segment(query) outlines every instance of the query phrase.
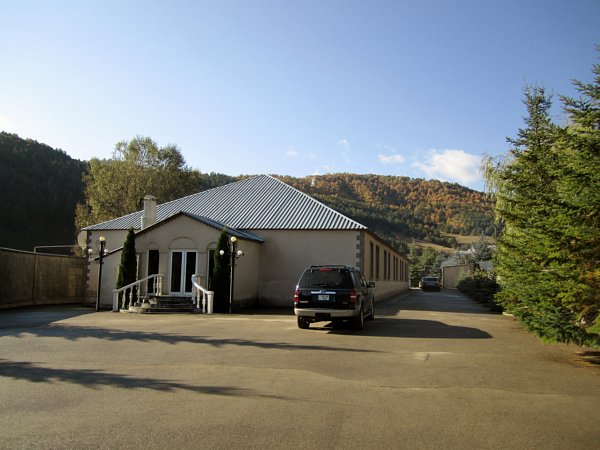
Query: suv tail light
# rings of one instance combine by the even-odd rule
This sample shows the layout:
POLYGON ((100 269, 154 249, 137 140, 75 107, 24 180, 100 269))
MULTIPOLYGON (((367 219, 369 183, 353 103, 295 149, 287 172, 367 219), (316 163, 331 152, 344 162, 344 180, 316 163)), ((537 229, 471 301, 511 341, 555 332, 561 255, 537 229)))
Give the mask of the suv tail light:
POLYGON ((294 295, 294 304, 297 304, 299 301, 299 291, 297 290, 295 290, 294 295))
POLYGON ((357 299, 356 290, 352 289, 350 292, 349 301, 350 305, 355 308, 357 299))

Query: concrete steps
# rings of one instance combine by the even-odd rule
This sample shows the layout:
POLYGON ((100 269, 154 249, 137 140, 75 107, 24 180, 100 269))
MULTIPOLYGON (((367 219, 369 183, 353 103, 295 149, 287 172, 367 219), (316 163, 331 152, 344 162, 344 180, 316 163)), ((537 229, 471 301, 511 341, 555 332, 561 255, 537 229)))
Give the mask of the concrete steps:
POLYGON ((126 312, 132 313, 149 314, 167 314, 196 313, 200 312, 195 307, 190 297, 162 295, 152 295, 144 302, 140 301, 134 306, 130 306, 126 312))

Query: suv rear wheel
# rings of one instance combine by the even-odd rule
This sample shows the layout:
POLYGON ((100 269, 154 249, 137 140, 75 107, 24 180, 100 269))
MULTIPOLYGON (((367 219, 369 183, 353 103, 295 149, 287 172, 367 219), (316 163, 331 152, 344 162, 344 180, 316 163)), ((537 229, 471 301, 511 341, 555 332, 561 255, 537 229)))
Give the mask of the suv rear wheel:
POLYGON ((304 317, 297 317, 297 323, 299 328, 304 329, 308 329, 310 325, 310 322, 304 317))
POLYGON ((366 319, 369 320, 373 320, 375 317, 375 308, 374 301, 373 299, 371 311, 369 315, 366 319))
POLYGON ((359 331, 363 329, 364 327, 364 310, 362 305, 358 316, 353 319, 352 324, 352 328, 355 330, 359 331))

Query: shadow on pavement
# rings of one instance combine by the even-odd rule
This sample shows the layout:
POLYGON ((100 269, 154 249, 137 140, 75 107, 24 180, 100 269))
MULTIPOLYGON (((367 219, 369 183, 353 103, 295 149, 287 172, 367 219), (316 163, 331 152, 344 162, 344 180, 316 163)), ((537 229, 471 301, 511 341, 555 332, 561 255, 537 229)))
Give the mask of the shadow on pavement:
POLYGON ((146 389, 158 391, 165 391, 184 390, 204 394, 228 396, 239 396, 258 397, 281 398, 276 396, 257 394, 250 390, 224 386, 197 386, 165 380, 133 377, 125 375, 105 372, 97 370, 85 369, 62 369, 42 367, 30 362, 17 362, 0 359, 0 377, 4 377, 21 380, 27 380, 33 382, 64 382, 76 384, 86 387, 96 389, 106 386, 131 389, 146 389))
POLYGON ((136 331, 127 331, 94 327, 70 326, 58 324, 31 328, 13 335, 18 338, 26 338, 31 336, 42 337, 52 337, 76 341, 82 339, 91 338, 112 341, 130 340, 141 343, 164 343, 169 344, 188 343, 206 345, 217 348, 228 346, 252 347, 265 349, 290 350, 329 351, 360 352, 378 352, 374 350, 352 349, 330 346, 297 344, 285 342, 262 341, 228 338, 214 338, 206 336, 194 336, 179 334, 136 331))
POLYGON ((356 334, 362 336, 395 337, 400 338, 447 339, 489 339, 493 337, 490 334, 477 328, 448 325, 438 321, 410 319, 388 318, 377 317, 372 321, 367 322, 361 331, 353 331, 348 323, 331 323, 323 322, 310 325, 310 329, 321 330, 326 330, 330 333, 335 334, 356 334))
POLYGON ((36 327, 46 325, 57 321, 95 312, 95 309, 90 307, 84 307, 80 305, 61 305, 59 306, 36 306, 5 310, 0 310, 0 329, 36 327))

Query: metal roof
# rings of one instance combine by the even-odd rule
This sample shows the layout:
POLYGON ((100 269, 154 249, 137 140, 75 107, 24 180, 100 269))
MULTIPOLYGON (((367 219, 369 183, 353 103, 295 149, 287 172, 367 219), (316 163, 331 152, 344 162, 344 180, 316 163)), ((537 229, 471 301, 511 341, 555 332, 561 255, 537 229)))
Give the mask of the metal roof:
POLYGON ((185 212, 181 211, 158 222, 136 233, 136 237, 150 231, 182 216, 188 217, 199 222, 212 227, 218 230, 222 230, 226 228, 229 235, 244 239, 260 242, 264 242, 263 238, 250 232, 228 227, 224 224, 208 219, 208 218, 185 212))
MULTIPOLYGON (((260 175, 161 204, 157 206, 157 223, 181 212, 215 222, 237 230, 359 230, 368 228, 345 216, 304 193, 269 175, 260 175)), ((142 210, 128 215, 84 228, 84 230, 122 230, 131 228, 140 229, 142 210)))

